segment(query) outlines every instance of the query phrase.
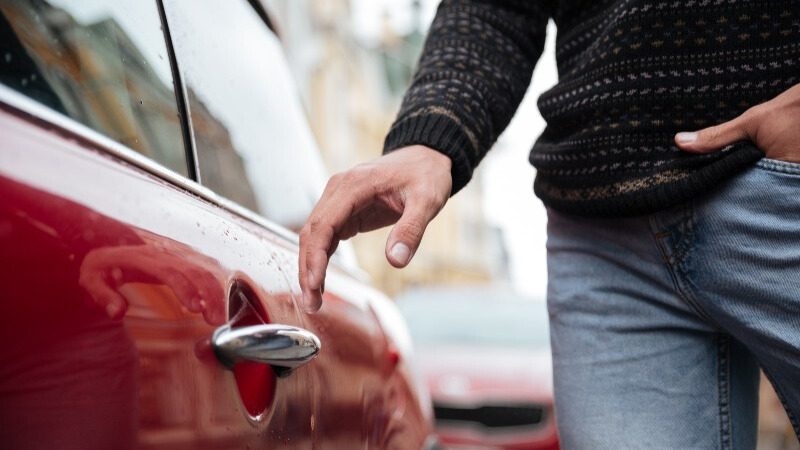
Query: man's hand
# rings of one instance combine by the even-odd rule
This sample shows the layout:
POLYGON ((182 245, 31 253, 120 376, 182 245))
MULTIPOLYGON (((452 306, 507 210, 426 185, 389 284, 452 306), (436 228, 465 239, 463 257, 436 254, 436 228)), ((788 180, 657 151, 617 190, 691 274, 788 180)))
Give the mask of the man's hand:
POLYGON ((740 116, 728 122, 695 132, 678 133, 675 137, 676 145, 686 151, 696 153, 707 153, 715 151, 731 143, 742 140, 750 140, 765 153, 768 158, 792 162, 800 162, 800 85, 796 85, 768 102, 752 107, 740 116))
POLYGON ((122 285, 133 282, 168 286, 184 307, 192 313, 202 313, 209 324, 219 325, 225 322, 225 297, 222 287, 219 263, 181 244, 174 243, 167 246, 157 246, 150 244, 127 246, 96 248, 87 253, 80 266, 79 284, 89 293, 94 304, 103 309, 110 318, 117 320, 124 317, 128 308, 128 302, 119 290, 122 285))
POLYGON ((332 177, 300 234, 299 269, 299 283, 302 289, 305 309, 309 312, 316 312, 322 305, 322 292, 328 261, 340 242, 360 233, 374 230, 396 223, 388 238, 385 251, 387 259, 394 267, 401 268, 408 264, 418 247, 428 224, 443 207, 449 197, 452 186, 450 158, 425 146, 409 146, 395 151, 332 177))

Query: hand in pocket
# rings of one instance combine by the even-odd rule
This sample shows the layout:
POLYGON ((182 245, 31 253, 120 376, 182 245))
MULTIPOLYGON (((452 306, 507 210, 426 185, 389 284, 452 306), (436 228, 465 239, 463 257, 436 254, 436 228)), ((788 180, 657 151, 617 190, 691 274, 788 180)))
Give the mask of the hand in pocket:
POLYGON ((792 162, 800 162, 800 83, 784 92, 770 101, 754 106, 741 115, 730 121, 694 132, 681 132, 674 137, 678 147, 685 151, 695 153, 708 153, 716 151, 736 141, 749 140, 762 150, 768 158, 792 162))

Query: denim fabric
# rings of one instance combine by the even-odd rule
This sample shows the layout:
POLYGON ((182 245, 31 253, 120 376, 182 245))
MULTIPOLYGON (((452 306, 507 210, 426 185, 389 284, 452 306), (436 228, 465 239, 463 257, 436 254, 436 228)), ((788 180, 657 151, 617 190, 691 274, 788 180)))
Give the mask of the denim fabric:
POLYGON ((557 419, 563 447, 568 450, 595 449, 754 449, 756 440, 759 364, 763 367, 782 400, 796 432, 800 415, 800 164, 764 159, 703 197, 671 209, 642 217, 619 219, 591 219, 571 217, 550 210, 548 228, 548 305, 550 314, 557 419))

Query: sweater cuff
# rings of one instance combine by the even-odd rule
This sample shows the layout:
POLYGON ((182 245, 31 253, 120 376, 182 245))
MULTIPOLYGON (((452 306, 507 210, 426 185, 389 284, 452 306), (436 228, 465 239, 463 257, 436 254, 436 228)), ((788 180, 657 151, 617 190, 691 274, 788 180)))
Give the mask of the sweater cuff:
POLYGON ((385 141, 383 152, 385 154, 397 149, 412 145, 423 145, 446 155, 452 160, 451 170, 452 184, 451 197, 459 191, 471 180, 473 165, 467 156, 473 147, 469 139, 458 124, 448 117, 437 114, 430 114, 403 118, 394 123, 385 141))

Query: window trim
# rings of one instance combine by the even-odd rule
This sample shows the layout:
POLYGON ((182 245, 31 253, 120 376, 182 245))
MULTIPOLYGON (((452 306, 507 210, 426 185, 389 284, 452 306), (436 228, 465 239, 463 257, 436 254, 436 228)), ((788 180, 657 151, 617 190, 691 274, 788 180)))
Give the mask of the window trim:
POLYGON ((188 178, 197 182, 201 183, 198 157, 196 148, 191 120, 188 107, 188 97, 181 72, 180 72, 175 51, 173 45, 168 21, 162 0, 155 0, 157 7, 162 30, 174 85, 174 89, 185 153, 188 178))

